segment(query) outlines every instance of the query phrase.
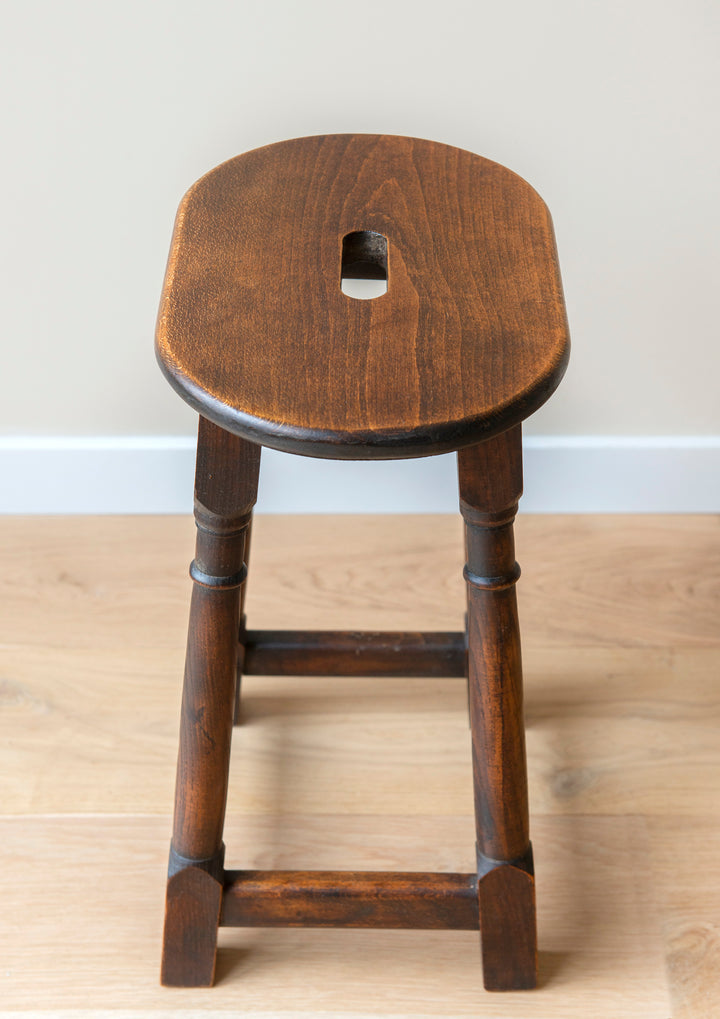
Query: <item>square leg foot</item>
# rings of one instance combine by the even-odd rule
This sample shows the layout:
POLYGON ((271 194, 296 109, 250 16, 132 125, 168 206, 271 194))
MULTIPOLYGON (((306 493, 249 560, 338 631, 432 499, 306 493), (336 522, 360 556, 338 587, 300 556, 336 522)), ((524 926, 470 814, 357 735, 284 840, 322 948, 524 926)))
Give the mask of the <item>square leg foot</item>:
POLYGON ((506 863, 480 858, 478 887, 484 986, 489 991, 530 990, 537 986, 537 948, 535 886, 531 850, 523 860, 506 863))
POLYGON ((187 987, 211 987, 214 981, 217 936, 222 900, 223 884, 217 877, 198 867, 189 866, 172 875, 168 881, 161 975, 161 982, 164 986, 187 987))

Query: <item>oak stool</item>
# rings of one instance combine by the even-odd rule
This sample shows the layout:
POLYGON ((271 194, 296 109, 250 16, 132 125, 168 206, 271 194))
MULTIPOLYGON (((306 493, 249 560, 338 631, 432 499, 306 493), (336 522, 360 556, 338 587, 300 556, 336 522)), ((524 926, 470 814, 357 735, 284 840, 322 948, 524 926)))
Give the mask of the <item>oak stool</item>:
POLYGON ((231 159, 201 178, 184 197, 178 212, 159 314, 156 351, 167 380, 200 415, 195 486, 197 539, 183 697, 174 822, 167 891, 162 977, 166 985, 197 986, 213 983, 218 925, 480 929, 485 987, 495 990, 532 988, 536 981, 536 932, 533 866, 529 827, 513 523, 522 489, 521 423, 554 392, 567 366, 569 339, 550 214, 535 190, 508 169, 466 151, 428 141, 381 135, 333 135, 283 141, 231 159), (478 864, 474 873, 415 873, 224 870, 223 828, 236 693, 241 673, 262 675, 468 677, 478 864), (466 532, 467 625, 463 633, 388 633, 255 631, 246 629, 243 610, 248 545, 262 446, 314 457, 351 460, 402 459, 457 451, 460 501, 466 532), (342 291, 348 278, 387 281, 384 295, 363 301, 342 291))

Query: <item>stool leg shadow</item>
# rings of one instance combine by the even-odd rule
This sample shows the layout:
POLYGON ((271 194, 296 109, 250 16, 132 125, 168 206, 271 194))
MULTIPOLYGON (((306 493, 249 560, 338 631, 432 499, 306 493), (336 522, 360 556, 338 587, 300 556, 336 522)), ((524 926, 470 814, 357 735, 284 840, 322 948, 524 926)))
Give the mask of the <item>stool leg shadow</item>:
POLYGON ((261 449, 200 417, 195 485, 196 555, 190 569, 193 585, 184 682, 172 845, 170 859, 161 979, 168 986, 211 986, 214 978, 217 934, 222 898, 224 850, 223 835, 238 664, 238 622, 246 570, 244 565, 246 537, 256 493, 261 449))
MULTIPOLYGON (((246 623, 245 606, 248 576, 240 589, 239 620, 239 641, 235 699, 234 718, 234 726, 242 725, 242 704, 241 700, 243 668, 244 669, 246 623)), ((252 532, 252 514, 251 514, 246 533, 244 555, 245 570, 249 572, 249 562, 252 532)))
POLYGON ((458 453, 460 504, 466 527, 466 568, 468 608, 468 672, 478 863, 478 883, 484 983, 487 990, 533 989, 537 982, 537 947, 534 879, 529 832, 527 777, 522 699, 522 677, 519 630, 515 584, 519 575, 514 546, 513 525, 522 488, 521 429, 519 425, 502 434, 458 453))

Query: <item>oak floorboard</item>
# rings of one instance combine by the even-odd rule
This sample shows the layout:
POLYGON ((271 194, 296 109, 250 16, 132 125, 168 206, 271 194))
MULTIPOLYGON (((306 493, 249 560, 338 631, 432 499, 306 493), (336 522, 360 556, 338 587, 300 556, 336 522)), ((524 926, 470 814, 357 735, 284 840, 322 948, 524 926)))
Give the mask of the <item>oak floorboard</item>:
MULTIPOLYGON (((720 516, 522 516, 517 521, 517 550, 523 573, 518 589, 525 647, 720 647, 717 606, 720 595, 720 516)), ((189 600, 188 566, 193 553, 193 523, 189 517, 134 517, 5 517, 0 532, 0 600, 4 613, 0 640, 6 643, 101 649, 130 641, 135 647, 183 647, 189 600)), ((255 521, 247 609, 252 627, 454 629, 464 616, 461 517, 418 515, 368 516, 259 515, 255 521)))
MULTIPOLYGON (((597 648, 563 652, 537 649, 526 654, 526 714, 531 810, 542 813, 679 815, 720 814, 720 704, 709 652, 597 648)), ((251 814, 294 810, 309 813, 462 813, 472 804, 466 698, 463 680, 358 680, 253 676, 243 679, 243 725, 234 731, 229 809, 251 814)), ((163 812, 172 803, 183 649, 138 649, 130 643, 115 649, 4 647, 2 651, 0 768, 0 798, 8 813, 103 812, 163 812)))
MULTIPOLYGON (((657 1016, 696 1019, 720 1015, 720 696, 720 517, 526 517, 518 522, 519 594, 524 650, 531 821, 538 879, 542 987, 531 994, 495 996, 482 992, 476 936, 461 932, 222 930, 218 986, 209 992, 162 991, 157 982, 163 892, 175 763, 194 525, 188 517, 4 518, 0 534, 0 896, 0 1016, 147 1016, 239 1014, 260 1016, 359 1015, 657 1016)), ((243 725, 235 730, 226 841, 229 867, 470 870, 474 835, 466 701, 463 681, 252 677, 243 680, 243 725)), ((463 625, 462 536, 458 517, 285 517, 259 516, 255 526, 247 607, 250 626, 283 628, 458 629, 463 625)))
POLYGON ((720 814, 716 812, 695 818, 671 816, 655 817, 648 820, 654 883, 662 905, 663 937, 666 947, 669 982, 675 1019, 713 1019, 720 1015, 720 882, 718 878, 720 855, 720 814))
MULTIPOLYGON (((6 856, 0 883, 8 939, 3 952, 4 1010, 126 1008, 132 1015, 153 1014, 155 1008, 198 1009, 273 1014, 459 1015, 559 1017, 578 1015, 591 999, 598 1015, 664 1017, 668 1011, 663 954, 650 883, 634 863, 648 849, 644 821, 636 818, 536 818, 534 837, 540 881, 541 986, 536 992, 503 995, 500 1003, 481 988, 478 936, 471 932, 221 930, 217 985, 211 990, 168 990, 158 986, 158 967, 165 854, 170 828, 169 817, 121 817, 7 818, 0 821, 0 835, 6 856)), ((232 818, 227 825, 229 863, 256 866, 311 865, 320 869, 350 862, 367 869, 400 868, 411 859, 413 868, 449 868, 472 861, 472 818, 340 817, 299 818, 284 816, 281 842, 272 818, 232 818)))

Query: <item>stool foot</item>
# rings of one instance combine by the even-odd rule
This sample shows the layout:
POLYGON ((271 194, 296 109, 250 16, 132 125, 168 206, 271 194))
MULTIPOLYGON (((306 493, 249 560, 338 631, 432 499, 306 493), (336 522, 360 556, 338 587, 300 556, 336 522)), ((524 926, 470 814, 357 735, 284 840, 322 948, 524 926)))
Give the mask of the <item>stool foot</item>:
POLYGON ((531 847, 523 860, 503 864, 478 855, 478 889, 484 986, 487 991, 531 990, 537 985, 537 950, 535 888, 531 847))
MULTIPOLYGON (((211 987, 214 980, 217 936, 223 895, 222 854, 219 855, 219 867, 206 865, 214 861, 203 861, 202 865, 183 867, 168 878, 161 973, 161 982, 164 986, 187 987, 211 987)), ((171 850, 171 871, 174 855, 171 850)))

